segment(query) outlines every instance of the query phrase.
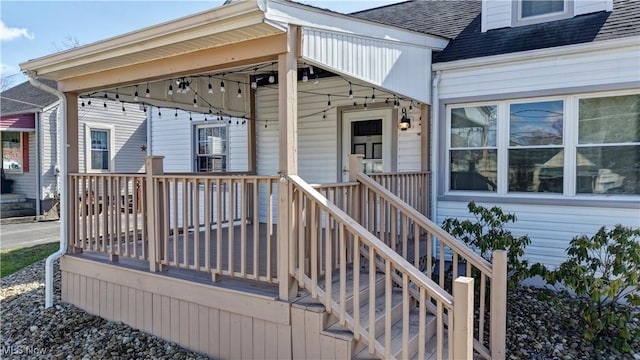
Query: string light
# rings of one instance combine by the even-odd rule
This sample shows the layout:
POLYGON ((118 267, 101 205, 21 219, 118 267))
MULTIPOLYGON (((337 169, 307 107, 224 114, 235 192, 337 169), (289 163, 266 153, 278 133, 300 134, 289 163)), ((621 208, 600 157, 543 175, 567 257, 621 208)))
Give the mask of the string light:
POLYGON ((364 104, 364 109, 367 110, 368 110, 367 99, 369 98, 365 97, 364 104))
POLYGON ((173 95, 173 87, 171 83, 169 85, 168 91, 168 95, 171 96, 173 95))
POLYGON ((197 93, 195 93, 193 101, 193 107, 196 108, 198 107, 197 98, 197 93))
POLYGON ((91 99, 89 99, 87 103, 87 105, 89 105, 90 107, 91 103, 91 99))
POLYGON ((178 117, 178 111, 176 107, 175 114, 175 115, 173 116, 178 117))
POLYGON ((242 98, 242 91, 240 87, 240 83, 238 81, 237 84, 238 87, 237 92, 237 98, 242 98))
POLYGON ((213 88, 211 82, 211 76, 209 76, 208 91, 209 94, 213 94, 213 88))
POLYGON ((150 98, 150 94, 149 85, 147 82, 145 97, 148 98, 150 98))
POLYGON ((192 120, 192 115, 190 111, 189 114, 189 120, 192 121, 193 119, 192 120))
POLYGON ((104 108, 107 108, 107 105, 105 101, 103 104, 104 108))
POLYGON ((108 96, 106 92, 105 92, 103 97, 105 98, 103 99, 108 99, 108 96))
POLYGON ((123 113, 126 112, 124 104, 124 101, 122 104, 122 109, 123 113))
POLYGON ((323 111, 323 114, 322 119, 325 120, 326 120, 326 111, 327 110, 323 111))
POLYGON ((375 92, 375 88, 372 88, 372 92, 371 103, 375 103, 376 101, 375 92))
POLYGON ((257 72, 257 68, 255 69, 254 70, 254 74, 251 81, 251 88, 254 90, 258 89, 257 88, 257 80, 256 76, 257 72))
POLYGON ((413 102, 412 100, 409 106, 409 113, 412 113, 413 112, 413 108, 412 104, 413 106, 413 102))
POLYGON ((349 91, 348 96, 349 94, 349 99, 352 100, 354 96, 353 93, 352 87, 352 83, 350 81, 349 84, 349 91))
POLYGON ((135 87, 134 100, 135 101, 137 102, 139 100, 138 95, 139 97, 138 89, 138 85, 135 85, 135 87))
POLYGON ((331 94, 326 94, 328 95, 328 99, 327 106, 331 106, 331 94))
POLYGON ((119 99, 120 97, 119 98, 118 88, 116 88, 116 92, 115 99, 119 99))
POLYGON ((271 84, 275 83, 275 74, 272 70, 269 76, 268 81, 271 84))
POLYGON ((81 106, 84 107, 85 107, 85 104, 84 99, 81 103, 81 106))
POLYGON ((314 85, 318 85, 319 83, 319 78, 317 74, 315 76, 314 85))
POLYGON ((162 116, 160 108, 158 108, 158 116, 161 117, 162 116))
POLYGON ((143 109, 144 113, 147 113, 147 107, 145 106, 143 106, 143 109))
POLYGON ((220 92, 222 92, 222 93, 226 92, 225 85, 224 86, 224 81, 221 81, 220 86, 220 92))
POLYGON ((308 74, 306 70, 303 71, 302 80, 304 82, 308 82, 309 78, 308 79, 308 74))

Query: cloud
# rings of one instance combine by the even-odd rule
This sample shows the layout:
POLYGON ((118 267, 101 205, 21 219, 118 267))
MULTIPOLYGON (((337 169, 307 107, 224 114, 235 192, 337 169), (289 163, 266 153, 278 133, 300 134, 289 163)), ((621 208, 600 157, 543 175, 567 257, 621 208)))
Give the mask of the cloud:
POLYGON ((22 37, 29 39, 34 39, 34 35, 29 33, 26 28, 21 28, 7 27, 4 22, 5 21, 0 20, 0 40, 4 41, 8 41, 16 39, 22 37))

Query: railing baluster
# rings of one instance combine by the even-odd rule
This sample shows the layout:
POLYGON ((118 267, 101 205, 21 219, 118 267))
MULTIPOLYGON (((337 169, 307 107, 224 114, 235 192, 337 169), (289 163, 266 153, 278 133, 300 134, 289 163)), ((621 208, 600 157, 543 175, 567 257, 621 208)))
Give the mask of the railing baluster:
POLYGON ((253 271, 256 279, 260 278, 259 263, 260 259, 259 254, 260 233, 259 218, 259 200, 258 189, 259 183, 256 178, 252 183, 251 189, 252 189, 251 201, 253 213, 251 222, 253 230, 253 271))
POLYGON ((247 234, 246 230, 247 222, 246 194, 246 189, 247 191, 245 180, 242 178, 238 184, 240 188, 240 192, 239 190, 237 196, 239 198, 240 206, 240 220, 241 262, 241 276, 245 278, 247 277, 247 234))
POLYGON ((390 359, 391 341, 392 315, 392 277, 391 279, 392 269, 391 263, 389 260, 385 260, 385 324, 384 344, 385 348, 385 358, 390 359))
POLYGON ((311 237, 310 251, 311 261, 311 274, 312 284, 311 289, 312 297, 317 298, 318 268, 318 259, 319 255, 317 250, 318 248, 318 226, 319 224, 317 216, 317 206, 315 202, 310 202, 307 204, 311 206, 310 213, 310 224, 307 225, 310 227, 311 237))
POLYGON ((409 294, 409 278, 407 273, 403 273, 402 276, 402 334, 402 355, 405 359, 409 357, 409 308, 411 301, 409 294))
POLYGON ((339 225, 339 246, 340 254, 339 258, 340 278, 340 312, 339 321, 341 325, 345 326, 346 300, 346 287, 347 279, 346 281, 347 260, 345 232, 345 227, 341 222, 339 225))
POLYGON ((193 264, 193 269, 200 271, 200 250, 199 252, 200 244, 200 221, 199 206, 200 200, 199 182, 197 179, 193 179, 192 184, 193 197, 192 208, 193 213, 192 217, 193 231, 193 255, 194 259, 193 264))
POLYGON ((479 329, 478 338, 479 342, 483 344, 484 338, 485 316, 485 309, 486 287, 486 278, 484 273, 480 273, 480 283, 479 306, 479 322, 478 331, 479 329))
POLYGON ((325 306, 327 310, 331 313, 333 313, 332 304, 332 299, 333 263, 332 256, 333 248, 332 244, 334 240, 333 236, 328 235, 333 233, 329 231, 330 214, 328 213, 326 214, 327 222, 327 227, 325 230, 325 266, 326 270, 325 275, 325 285, 326 293, 325 306))
POLYGON ((437 339, 436 343, 437 349, 437 359, 443 359, 443 355, 444 327, 444 317, 443 306, 442 302, 438 301, 437 304, 437 315, 436 313, 437 321, 436 319, 437 327, 437 339))
POLYGON ((203 197, 204 215, 204 225, 205 229, 204 250, 205 254, 204 263, 204 271, 211 272, 211 260, 210 256, 211 248, 211 208, 212 204, 211 193, 211 186, 210 179, 204 179, 204 193, 203 197))
POLYGON ((234 276, 235 270, 234 263, 235 249, 235 238, 234 217, 235 211, 234 200, 235 198, 234 183, 233 179, 229 179, 227 183, 228 201, 227 205, 229 210, 228 211, 228 271, 231 276, 234 276))
POLYGON ((354 324, 354 338, 359 341, 360 337, 360 329, 361 325, 360 320, 360 250, 359 238, 356 234, 353 238, 354 249, 353 270, 353 308, 354 316, 353 314, 354 324))
POLYGON ((222 215, 223 211, 222 209, 223 205, 222 198, 222 183, 219 177, 216 181, 216 190, 215 194, 216 198, 216 273, 212 275, 212 279, 216 280, 216 274, 221 274, 223 270, 222 263, 222 234, 222 222, 223 220, 222 215))
POLYGON ((368 267, 369 279, 369 344, 368 348, 369 354, 373 355, 375 351, 376 333, 375 322, 376 324, 376 265, 375 261, 376 257, 376 252, 374 247, 369 246, 368 250, 369 254, 369 265, 368 267))
POLYGON ((421 287, 419 291, 419 324, 418 347, 418 359, 426 359, 426 349, 425 351, 426 343, 426 310, 427 302, 425 289, 421 287))

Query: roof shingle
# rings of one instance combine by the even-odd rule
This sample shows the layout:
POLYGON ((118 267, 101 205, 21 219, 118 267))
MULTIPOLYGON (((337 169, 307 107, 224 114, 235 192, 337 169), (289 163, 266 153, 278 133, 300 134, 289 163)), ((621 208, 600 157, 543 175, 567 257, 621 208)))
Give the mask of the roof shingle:
MULTIPOLYGON (((26 112, 30 112, 38 108, 43 108, 59 100, 55 95, 49 93, 38 89, 34 87, 27 81, 13 87, 4 91, 0 95, 0 114, 18 113, 23 111, 26 112)), ((57 82, 50 80, 40 79, 39 81, 48 86, 53 88, 57 88, 57 82)))

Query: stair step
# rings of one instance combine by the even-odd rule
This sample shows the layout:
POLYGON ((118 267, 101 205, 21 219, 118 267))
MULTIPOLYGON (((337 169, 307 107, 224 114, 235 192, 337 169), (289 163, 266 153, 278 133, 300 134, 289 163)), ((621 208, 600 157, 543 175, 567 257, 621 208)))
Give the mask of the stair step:
MULTIPOLYGON (((351 312, 353 309, 354 292, 353 294, 353 270, 349 269, 346 275, 347 285, 345 295, 345 308, 346 312, 351 312)), ((359 285, 360 291, 360 306, 368 302, 369 296, 369 275, 367 270, 360 273, 359 285)), ((334 273, 332 279, 332 299, 339 304, 340 302, 340 296, 339 273, 334 273)), ((375 272, 376 280, 375 286, 376 290, 376 296, 382 294, 384 291, 384 274, 375 272)))

